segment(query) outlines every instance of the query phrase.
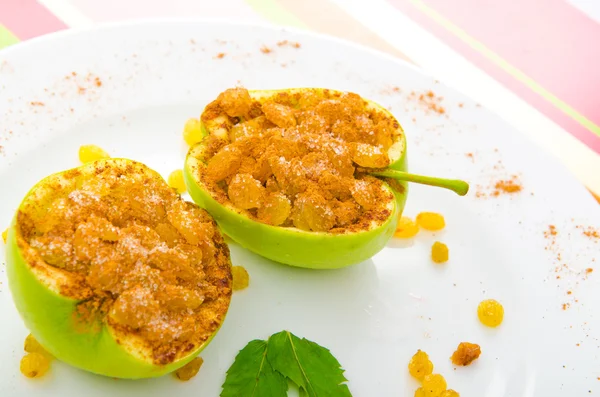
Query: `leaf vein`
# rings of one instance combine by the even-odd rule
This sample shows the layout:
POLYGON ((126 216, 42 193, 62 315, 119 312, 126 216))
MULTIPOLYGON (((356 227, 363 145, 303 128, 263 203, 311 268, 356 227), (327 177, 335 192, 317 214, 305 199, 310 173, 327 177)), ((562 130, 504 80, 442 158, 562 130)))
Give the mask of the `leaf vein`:
POLYGON ((291 347, 294 354, 294 356, 302 373, 302 374, 306 381, 308 386, 310 386, 310 388, 313 392, 316 397, 316 392, 310 380, 304 370, 304 369, 301 364, 299 359, 292 339, 291 338, 291 333, 288 331, 286 331, 286 334, 290 342, 291 347))
POLYGON ((265 351, 264 351, 260 366, 259 367, 258 374, 257 372, 255 386, 252 392, 252 396, 250 397, 254 397, 255 394, 257 389, 258 389, 258 385, 263 366, 265 362, 266 358, 267 350, 268 350, 268 346, 265 346, 265 351))

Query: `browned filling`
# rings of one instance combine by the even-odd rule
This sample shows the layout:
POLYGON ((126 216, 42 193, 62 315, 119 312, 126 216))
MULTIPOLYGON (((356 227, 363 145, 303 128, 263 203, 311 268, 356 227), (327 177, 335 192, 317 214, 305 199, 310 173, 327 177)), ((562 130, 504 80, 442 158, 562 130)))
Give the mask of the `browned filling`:
POLYGON ((387 204, 392 199, 391 194, 382 189, 382 181, 357 172, 357 167, 383 168, 389 165, 388 150, 397 138, 399 125, 389 114, 373 109, 359 95, 323 90, 305 89, 289 93, 280 92, 265 100, 253 100, 246 89, 237 88, 227 90, 208 106, 202 116, 203 123, 213 129, 226 129, 227 135, 213 133, 204 141, 206 148, 204 156, 207 166, 198 176, 220 202, 229 202, 258 221, 277 226, 293 226, 304 230, 342 232, 347 230, 368 228, 372 220, 386 219, 389 214, 387 204))
POLYGON ((61 290, 64 295, 84 300, 78 306, 75 318, 83 323, 109 323, 119 336, 133 334, 140 338, 145 346, 151 349, 154 362, 166 365, 205 342, 223 321, 231 295, 231 274, 228 249, 214 223, 207 213, 191 203, 183 201, 163 181, 139 164, 125 166, 107 162, 105 166, 96 166, 96 176, 90 177, 77 170, 69 171, 64 178, 77 183, 66 189, 54 180, 48 188, 50 201, 29 201, 18 214, 18 224, 23 239, 20 243, 25 252, 64 272, 75 282, 61 290))
POLYGON ((461 342, 457 348, 457 350, 452 354, 451 359, 454 365, 466 366, 471 364, 474 360, 478 359, 481 353, 480 345, 467 342, 461 342))

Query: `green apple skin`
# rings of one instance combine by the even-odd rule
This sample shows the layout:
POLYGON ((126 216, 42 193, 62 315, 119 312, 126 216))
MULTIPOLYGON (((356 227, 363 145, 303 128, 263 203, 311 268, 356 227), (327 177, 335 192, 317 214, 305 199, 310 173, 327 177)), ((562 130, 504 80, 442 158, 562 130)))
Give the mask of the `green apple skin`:
MULTIPOLYGON (((404 191, 393 191, 396 198, 393 211, 386 221, 377 227, 366 231, 341 234, 335 234, 323 232, 309 232, 294 228, 287 228, 268 225, 251 219, 239 212, 232 206, 225 206, 216 201, 194 176, 194 157, 188 154, 184 168, 184 176, 189 193, 195 202, 210 213, 224 233, 242 246, 262 256, 277 262, 293 266, 316 269, 336 269, 359 263, 368 259, 384 248, 396 229, 398 219, 403 210, 407 195, 407 183, 400 183, 404 191)), ((405 154, 401 161, 405 169, 405 154)))
POLYGON ((19 244, 19 232, 15 217, 8 232, 7 245, 7 276, 14 303, 26 326, 39 343, 56 358, 75 367, 97 374, 117 378, 138 379, 143 378, 158 377, 176 370, 189 362, 206 347, 218 331, 217 329, 206 342, 184 357, 166 365, 155 364, 129 354, 116 339, 110 328, 104 324, 94 331, 83 332, 77 328, 73 319, 77 304, 81 301, 60 295, 46 287, 38 278, 22 254, 19 244))

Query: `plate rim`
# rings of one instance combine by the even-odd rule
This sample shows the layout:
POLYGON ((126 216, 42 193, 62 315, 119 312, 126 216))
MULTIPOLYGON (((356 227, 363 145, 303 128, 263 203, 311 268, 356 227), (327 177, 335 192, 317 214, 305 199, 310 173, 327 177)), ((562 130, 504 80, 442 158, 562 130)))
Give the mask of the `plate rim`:
MULTIPOLYGON (((124 27, 145 26, 172 26, 181 23, 209 25, 229 26, 260 29, 264 32, 270 31, 283 32, 288 32, 294 35, 305 37, 311 37, 322 43, 330 45, 343 45, 350 49, 393 62, 402 67, 408 67, 413 71, 425 77, 436 79, 430 73, 407 61, 370 47, 344 39, 325 34, 308 31, 302 29, 283 27, 273 25, 226 20, 215 18, 169 18, 155 18, 139 20, 127 20, 100 24, 90 27, 67 29, 28 40, 0 51, 0 61, 11 56, 19 51, 36 51, 35 45, 48 43, 54 40, 60 40, 71 35, 94 34, 114 29, 119 29, 124 27)), ((561 161, 538 145, 515 127, 511 125, 497 113, 486 107, 482 106, 488 116, 496 117, 519 134, 520 138, 530 142, 531 146, 538 154, 543 154, 553 166, 563 167, 565 177, 570 178, 572 182, 576 182, 579 187, 586 191, 585 187, 567 168, 561 161)), ((440 82, 446 87, 461 96, 474 100, 472 98, 453 86, 440 82)), ((591 199, 590 208, 595 201, 588 192, 587 196, 591 199)), ((575 192, 579 199, 583 200, 584 195, 575 192)))

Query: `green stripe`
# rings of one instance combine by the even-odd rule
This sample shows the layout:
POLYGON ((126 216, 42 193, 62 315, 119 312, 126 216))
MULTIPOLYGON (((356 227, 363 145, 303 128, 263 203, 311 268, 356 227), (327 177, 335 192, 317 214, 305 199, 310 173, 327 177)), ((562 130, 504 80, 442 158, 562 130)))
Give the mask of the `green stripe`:
POLYGON ((504 59, 456 25, 433 9, 428 6, 421 0, 410 0, 415 6, 432 19, 466 43, 522 83, 551 103, 561 111, 595 134, 600 138, 600 127, 580 113, 575 109, 565 102, 561 100, 538 83, 504 59))
POLYGON ((281 5, 275 0, 245 0, 253 9, 272 22, 282 25, 290 26, 298 28, 307 28, 307 25, 281 5))
POLYGON ((20 40, 15 36, 5 27, 1 24, 0 25, 0 49, 7 47, 11 45, 19 42, 20 40))

